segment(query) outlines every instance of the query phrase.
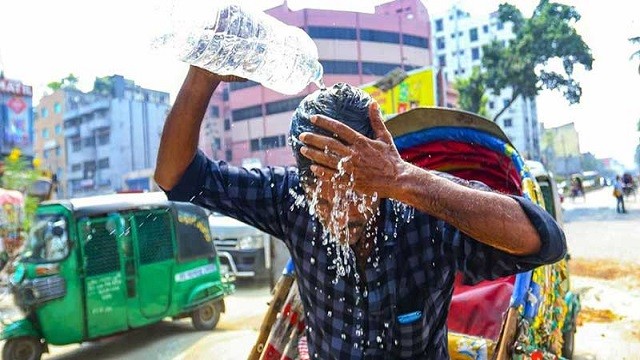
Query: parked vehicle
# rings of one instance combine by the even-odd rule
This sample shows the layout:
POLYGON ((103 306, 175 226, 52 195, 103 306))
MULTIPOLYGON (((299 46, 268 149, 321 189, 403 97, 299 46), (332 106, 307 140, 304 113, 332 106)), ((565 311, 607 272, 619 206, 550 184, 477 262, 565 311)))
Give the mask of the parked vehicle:
POLYGON ((220 270, 219 260, 212 239, 205 210, 193 204, 168 201, 163 193, 146 193, 142 194, 121 194, 45 202, 39 205, 33 227, 10 282, 15 302, 25 314, 24 318, 5 326, 0 334, 0 338, 6 340, 3 350, 3 359, 40 359, 42 353, 48 351, 47 344, 60 345, 88 341, 158 322, 167 317, 177 318, 190 317, 197 330, 211 330, 216 327, 221 313, 225 311, 224 297, 234 291, 234 285, 220 270))
POLYGON ((227 216, 222 215, 218 213, 212 213, 209 217, 209 224, 215 246, 220 252, 220 256, 225 258, 225 266, 229 266, 229 272, 239 278, 250 278, 256 280, 264 280, 270 277, 271 261, 271 239, 269 235, 247 224, 227 216))
MULTIPOLYGON (((580 309, 580 299, 570 291, 567 259, 512 276, 473 285, 463 284, 461 276, 456 276, 447 324, 449 335, 448 343, 450 358, 456 360, 477 359, 550 359, 571 358, 577 316, 580 309)), ((545 171, 532 174, 522 158, 499 127, 491 121, 463 111, 441 108, 416 108, 401 114, 387 121, 386 126, 394 137, 394 142, 404 159, 420 167, 449 173, 463 179, 480 181, 499 192, 523 196, 543 207, 550 198, 547 208, 558 220, 560 213, 558 193, 552 177, 545 171), (542 187, 537 179, 544 183, 542 187)), ((304 322, 304 312, 293 312, 291 304, 295 304, 296 291, 292 286, 293 271, 287 269, 276 287, 271 305, 265 316, 257 342, 249 356, 250 360, 272 358, 293 348, 299 343, 304 344, 304 337, 286 330, 297 329, 293 324, 285 320, 304 322), (280 319, 276 318, 273 304, 279 304, 280 319)))

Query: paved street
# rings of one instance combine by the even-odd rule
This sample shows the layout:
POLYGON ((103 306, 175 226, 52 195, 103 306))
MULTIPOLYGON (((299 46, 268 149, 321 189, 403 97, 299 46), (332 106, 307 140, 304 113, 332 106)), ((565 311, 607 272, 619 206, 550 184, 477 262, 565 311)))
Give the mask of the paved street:
POLYGON ((597 359, 640 359, 640 259, 640 199, 631 198, 626 201, 627 214, 617 214, 615 210, 615 199, 611 194, 612 189, 609 187, 587 194, 586 201, 577 198, 574 203, 568 198, 563 205, 565 221, 565 230, 572 260, 572 287, 581 294, 584 320, 576 335, 576 359, 586 360, 597 359))
MULTIPOLYGON (((584 312, 583 323, 576 335, 577 346, 575 359, 581 360, 604 359, 640 359, 640 283, 639 279, 624 271, 630 263, 640 264, 640 201, 627 201, 628 214, 615 214, 615 202, 608 188, 587 194, 586 203, 581 199, 573 202, 569 199, 563 205, 567 238, 575 272, 572 277, 572 288, 582 294, 584 312), (592 315, 603 309, 610 309, 613 319, 598 319, 592 315), (612 276, 603 275, 602 266, 618 271, 612 276)), ((253 344, 269 298, 267 285, 240 284, 238 292, 227 299, 227 313, 223 315, 218 328, 212 332, 196 332, 188 319, 174 322, 168 321, 160 324, 96 342, 60 347, 50 346, 51 353, 42 358, 61 360, 100 359, 174 359, 187 360, 214 359, 219 360, 244 359, 253 344)), ((11 316, 9 305, 6 298, 0 310, 11 316)))

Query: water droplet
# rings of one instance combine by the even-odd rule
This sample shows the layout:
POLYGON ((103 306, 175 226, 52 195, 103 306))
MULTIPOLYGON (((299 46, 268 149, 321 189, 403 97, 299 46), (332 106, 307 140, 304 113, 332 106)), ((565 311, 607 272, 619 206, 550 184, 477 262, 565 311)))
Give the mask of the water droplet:
POLYGON ((328 311, 327 314, 328 317, 332 317, 332 311, 328 311))
POLYGON ((346 340, 346 336, 343 332, 341 335, 341 338, 344 340, 346 340))
POLYGON ((378 343, 382 343, 382 339, 379 335, 378 337, 377 335, 376 340, 378 343))
POLYGON ((315 258, 311 257, 310 259, 310 263, 313 264, 315 264, 316 261, 315 258))

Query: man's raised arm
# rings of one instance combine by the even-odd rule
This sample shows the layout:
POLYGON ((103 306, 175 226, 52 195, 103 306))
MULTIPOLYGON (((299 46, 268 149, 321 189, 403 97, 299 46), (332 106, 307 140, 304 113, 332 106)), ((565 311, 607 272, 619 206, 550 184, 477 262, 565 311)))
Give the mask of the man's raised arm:
POLYGON ((243 79, 231 76, 220 76, 194 66, 190 66, 189 70, 165 123, 161 138, 154 178, 157 184, 164 190, 171 190, 179 181, 184 172, 193 159, 197 151, 200 128, 212 94, 222 81, 235 81, 243 79))

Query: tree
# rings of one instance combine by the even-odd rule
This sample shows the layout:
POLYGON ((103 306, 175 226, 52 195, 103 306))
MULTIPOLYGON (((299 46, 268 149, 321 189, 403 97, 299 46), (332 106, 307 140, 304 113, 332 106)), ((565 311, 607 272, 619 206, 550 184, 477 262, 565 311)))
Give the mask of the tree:
POLYGON ((3 167, 2 176, 2 187, 6 189, 21 191, 25 196, 25 215, 23 224, 23 228, 26 232, 30 229, 34 214, 38 204, 38 199, 32 196, 28 195, 29 190, 33 184, 39 177, 38 167, 40 162, 37 159, 33 161, 33 165, 30 164, 28 160, 23 157, 20 149, 14 148, 5 158, 2 163, 3 167))
POLYGON ((54 81, 47 84, 48 88, 55 92, 56 91, 60 89, 76 89, 77 84, 79 80, 78 79, 74 74, 71 73, 64 78, 60 79, 60 81, 54 81))
MULTIPOLYGON (((640 46, 640 36, 638 36, 636 37, 630 38, 629 41, 634 44, 639 44, 640 46)), ((633 53, 630 58, 631 60, 637 57, 638 58, 640 59, 640 49, 639 49, 633 53)), ((638 71, 640 74, 640 65, 639 63, 638 71)), ((639 130, 640 132, 640 127, 639 130)))
POLYGON ((505 88, 511 88, 512 92, 510 100, 495 116, 493 120, 496 121, 502 113, 508 109, 518 97, 533 98, 543 89, 560 90, 571 105, 579 102, 582 92, 580 85, 572 76, 575 64, 580 64, 587 70, 591 70, 593 59, 590 49, 574 28, 574 24, 581 19, 574 7, 541 0, 530 18, 524 18, 521 12, 511 4, 500 4, 498 11, 498 20, 504 23, 512 22, 515 38, 505 43, 495 40, 483 47, 482 65, 485 70, 486 87, 498 96, 505 88), (562 60, 564 74, 547 68, 548 62, 554 59, 562 60))
POLYGON ((483 75, 479 67, 474 67, 471 75, 467 78, 456 78, 454 85, 459 94, 459 104, 462 109, 486 117, 488 116, 487 109, 488 96, 486 95, 485 80, 483 75))

